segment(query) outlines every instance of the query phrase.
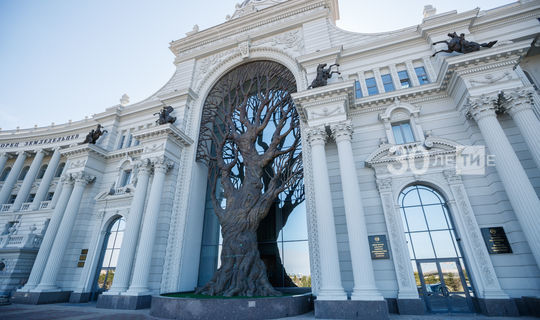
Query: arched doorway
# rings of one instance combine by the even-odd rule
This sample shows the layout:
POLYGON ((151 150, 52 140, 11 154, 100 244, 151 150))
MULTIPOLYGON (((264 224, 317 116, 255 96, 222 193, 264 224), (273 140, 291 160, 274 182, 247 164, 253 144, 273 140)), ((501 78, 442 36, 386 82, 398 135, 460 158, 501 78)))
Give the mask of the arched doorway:
POLYGON ((125 219, 122 217, 118 217, 109 223, 102 246, 100 258, 92 292, 92 300, 97 300, 98 295, 106 291, 111 287, 113 280, 115 271, 118 261, 119 253, 121 248, 125 227, 125 219))
POLYGON ((405 233, 419 294, 426 304, 427 310, 431 312, 473 312, 472 298, 474 293, 461 251, 446 201, 441 194, 434 189, 424 185, 413 185, 403 189, 399 196, 399 205, 405 233))

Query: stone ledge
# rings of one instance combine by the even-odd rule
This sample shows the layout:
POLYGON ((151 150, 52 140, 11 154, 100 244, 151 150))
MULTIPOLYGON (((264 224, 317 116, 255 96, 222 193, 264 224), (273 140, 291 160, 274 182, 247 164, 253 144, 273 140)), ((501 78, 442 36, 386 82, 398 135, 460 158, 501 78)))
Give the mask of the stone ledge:
POLYGON ((315 300, 315 318, 336 319, 355 319, 378 320, 385 320, 389 318, 388 311, 388 306, 386 300, 378 301, 368 301, 346 300, 315 300))
POLYGON ((16 292, 11 299, 11 303, 30 304, 46 304, 55 303, 68 302, 72 291, 61 291, 59 292, 16 292))
POLYGON ((226 320, 231 319, 257 319, 280 318, 298 315, 308 312, 312 309, 312 298, 311 293, 293 296, 260 298, 214 299, 174 298, 175 297, 152 296, 150 316, 172 319, 221 319, 226 320))
POLYGON ((149 308, 151 304, 152 296, 150 295, 137 296, 123 295, 107 295, 101 294, 98 298, 96 306, 97 308, 112 309, 119 309, 132 310, 149 308))

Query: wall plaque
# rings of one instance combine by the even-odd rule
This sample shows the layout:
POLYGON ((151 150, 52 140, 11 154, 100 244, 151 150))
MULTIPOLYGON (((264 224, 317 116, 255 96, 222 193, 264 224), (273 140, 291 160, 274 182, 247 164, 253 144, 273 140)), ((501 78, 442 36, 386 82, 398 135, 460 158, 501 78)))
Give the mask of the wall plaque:
POLYGON ((388 243, 387 242, 386 235, 371 235, 373 236, 368 236, 369 246, 370 246, 371 258, 374 259, 389 259, 388 243))
POLYGON ((80 268, 84 267, 85 262, 87 257, 88 251, 88 249, 82 249, 80 254, 78 264, 77 262, 77 267, 80 268))
POLYGON ((504 230, 503 227, 490 227, 488 228, 481 228, 481 232, 488 250, 489 254, 498 254, 513 253, 509 243, 504 230))

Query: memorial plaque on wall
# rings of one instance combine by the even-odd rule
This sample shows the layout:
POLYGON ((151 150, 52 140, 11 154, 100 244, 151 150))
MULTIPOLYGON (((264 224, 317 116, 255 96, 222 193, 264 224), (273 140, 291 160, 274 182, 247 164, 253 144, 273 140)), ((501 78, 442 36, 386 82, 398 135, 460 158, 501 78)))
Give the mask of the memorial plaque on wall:
POLYGON ((481 232, 488 250, 489 254, 496 254, 513 253, 509 243, 504 230, 503 227, 490 227, 488 228, 481 228, 481 232))
POLYGON ((386 235, 371 235, 373 236, 368 236, 369 246, 370 246, 371 258, 374 259, 389 259, 389 255, 388 246, 387 242, 386 235))

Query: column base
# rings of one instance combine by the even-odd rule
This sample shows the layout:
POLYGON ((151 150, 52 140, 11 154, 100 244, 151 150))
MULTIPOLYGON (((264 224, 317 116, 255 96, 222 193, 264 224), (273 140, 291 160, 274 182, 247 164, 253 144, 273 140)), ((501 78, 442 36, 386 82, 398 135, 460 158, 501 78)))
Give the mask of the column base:
POLYGON ((401 315, 421 315, 425 314, 426 310, 425 309, 425 305, 423 300, 418 298, 412 299, 399 299, 398 297, 397 302, 397 312, 401 315))
POLYGON ((151 304, 151 295, 142 295, 138 296, 128 295, 103 295, 103 294, 98 297, 98 300, 96 306, 97 308, 112 309, 119 309, 132 310, 150 308, 151 304))
POLYGON ((67 302, 70 300, 70 296, 73 291, 59 291, 55 292, 16 292, 11 299, 11 303, 30 304, 45 304, 67 302))
POLYGON ((525 316, 532 316, 540 318, 540 297, 528 297, 524 296, 521 298, 514 299, 518 308, 520 315, 525 316))
POLYGON ((491 299, 475 298, 473 300, 478 311, 483 314, 489 316, 519 316, 519 312, 517 307, 515 301, 511 299, 491 299))
POLYGON ((342 300, 336 301, 321 300, 317 299, 314 306, 315 312, 315 318, 338 319, 349 319, 384 320, 389 319, 387 302, 385 300, 379 301, 342 300))
POLYGON ((93 293, 89 292, 72 292, 69 298, 69 302, 72 303, 85 303, 90 301, 91 295, 93 293))

